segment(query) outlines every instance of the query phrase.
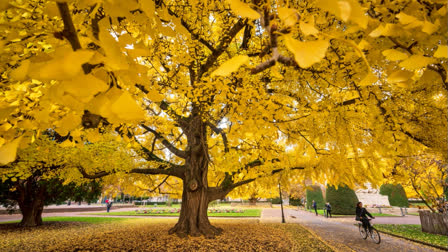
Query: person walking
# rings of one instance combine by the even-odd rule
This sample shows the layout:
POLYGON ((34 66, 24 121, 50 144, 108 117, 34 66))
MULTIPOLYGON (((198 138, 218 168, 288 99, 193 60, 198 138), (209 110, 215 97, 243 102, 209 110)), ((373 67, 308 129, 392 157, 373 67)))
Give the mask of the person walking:
POLYGON ((108 214, 112 205, 112 201, 108 199, 107 198, 105 202, 106 202, 107 213, 108 211, 108 214))
POLYGON ((332 210, 331 205, 328 201, 326 204, 326 216, 328 219, 329 215, 331 219, 332 218, 331 211, 332 210))
POLYGON ((367 209, 362 207, 362 202, 358 202, 356 208, 356 219, 357 221, 361 221, 364 229, 367 230, 368 227, 370 232, 371 231, 371 227, 370 222, 367 216, 371 217, 372 219, 376 219, 366 210, 367 209))
POLYGON ((312 203, 312 207, 314 208, 316 216, 318 215, 317 208, 317 204, 313 199, 312 203))

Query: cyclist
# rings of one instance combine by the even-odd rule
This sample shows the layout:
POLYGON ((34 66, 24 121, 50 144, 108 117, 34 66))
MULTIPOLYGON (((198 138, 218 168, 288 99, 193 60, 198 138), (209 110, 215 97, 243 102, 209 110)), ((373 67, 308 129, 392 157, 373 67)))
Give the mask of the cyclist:
POLYGON ((368 227, 370 232, 371 231, 371 227, 370 222, 367 216, 367 215, 373 219, 376 219, 366 210, 367 209, 362 207, 362 202, 358 202, 356 208, 356 219, 357 221, 361 221, 364 229, 367 230, 368 227))

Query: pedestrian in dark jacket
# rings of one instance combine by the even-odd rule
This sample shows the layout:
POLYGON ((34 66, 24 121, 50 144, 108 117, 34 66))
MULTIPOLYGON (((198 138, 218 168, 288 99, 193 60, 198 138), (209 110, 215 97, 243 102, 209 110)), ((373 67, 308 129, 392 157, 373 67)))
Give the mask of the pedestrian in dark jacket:
POLYGON ((313 199, 312 203, 312 207, 314 208, 316 216, 318 215, 317 208, 317 204, 313 199))
POLYGON ((367 216, 371 217, 372 219, 376 219, 366 210, 367 209, 362 207, 362 202, 358 202, 356 208, 356 220, 361 221, 364 228, 365 229, 369 228, 369 232, 371 229, 371 227, 370 222, 367 216))
POLYGON ((328 219, 329 215, 331 219, 332 217, 331 211, 332 209, 331 204, 328 202, 326 204, 326 216, 328 219))
POLYGON ((110 210, 112 205, 112 201, 108 199, 106 200, 106 204, 107 212, 111 211, 110 210))

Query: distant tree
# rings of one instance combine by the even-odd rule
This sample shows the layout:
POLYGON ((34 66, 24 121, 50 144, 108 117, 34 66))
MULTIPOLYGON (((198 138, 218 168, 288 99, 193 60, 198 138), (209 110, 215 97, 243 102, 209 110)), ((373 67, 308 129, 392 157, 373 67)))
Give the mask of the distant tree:
POLYGON ((73 182, 66 185, 61 180, 57 179, 41 180, 42 173, 37 172, 25 179, 13 181, 9 179, 0 183, 0 204, 12 212, 18 205, 23 217, 19 225, 24 226, 36 226, 42 224, 42 214, 44 206, 52 204, 60 204, 67 200, 82 201, 92 202, 100 197, 101 193, 101 187, 99 182, 93 181, 78 185, 73 182))
POLYGON ((326 201, 331 203, 332 209, 332 214, 354 214, 356 205, 358 201, 358 199, 354 191, 346 185, 340 186, 336 189, 336 187, 332 185, 328 185, 326 192, 326 201))
POLYGON ((0 203, 10 208, 18 205, 23 216, 20 226, 36 226, 42 224, 42 212, 45 205, 57 203, 61 203, 66 200, 83 201, 92 201, 98 198, 101 192, 101 187, 97 181, 83 178, 81 172, 90 171, 106 166, 112 167, 117 166, 132 167, 132 159, 130 155, 124 155, 120 150, 120 143, 110 140, 99 141, 95 143, 82 144, 81 148, 63 147, 49 135, 42 135, 27 147, 19 150, 17 154, 17 159, 0 169, 1 182, 0 203))

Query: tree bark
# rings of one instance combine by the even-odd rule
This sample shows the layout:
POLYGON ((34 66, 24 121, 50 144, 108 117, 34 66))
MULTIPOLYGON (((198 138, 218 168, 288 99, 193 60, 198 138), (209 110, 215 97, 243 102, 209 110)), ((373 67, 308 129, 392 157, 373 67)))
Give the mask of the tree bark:
POLYGON ((207 141, 206 126, 199 115, 190 117, 188 124, 184 127, 184 131, 187 137, 188 144, 185 162, 185 176, 183 182, 183 189, 181 210, 178 222, 169 232, 171 234, 176 234, 180 237, 185 237, 189 235, 194 236, 198 236, 203 235, 208 238, 212 238, 222 232, 222 229, 213 226, 209 221, 207 213, 208 205, 211 200, 208 196, 208 185, 207 176, 209 161, 207 141))
POLYGON ((20 207, 20 209, 22 213, 22 219, 19 225, 25 227, 32 227, 42 225, 42 221, 43 203, 41 204, 35 201, 30 206, 20 207))
POLYGON ((44 205, 46 186, 44 185, 39 186, 37 182, 31 177, 19 185, 18 189, 20 192, 20 196, 18 200, 18 204, 22 214, 22 219, 19 225, 25 227, 30 227, 42 225, 42 214, 44 205))

